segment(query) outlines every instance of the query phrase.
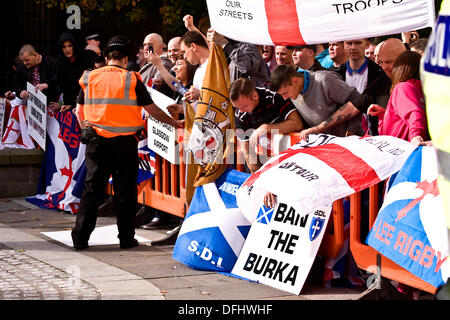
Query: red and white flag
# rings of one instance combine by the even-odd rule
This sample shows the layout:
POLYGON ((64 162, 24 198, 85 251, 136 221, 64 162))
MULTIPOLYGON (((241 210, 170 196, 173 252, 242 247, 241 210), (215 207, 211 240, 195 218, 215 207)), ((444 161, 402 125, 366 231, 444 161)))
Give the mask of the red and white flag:
POLYGON ((252 222, 255 218, 267 191, 295 204, 302 214, 307 214, 320 207, 330 204, 334 201, 362 190, 384 180, 399 170, 408 157, 415 148, 415 146, 406 141, 390 136, 370 136, 364 137, 352 136, 343 138, 325 134, 309 135, 308 142, 302 141, 290 148, 271 158, 256 172, 246 180, 237 193, 237 202, 247 219, 252 222))
POLYGON ((0 142, 0 149, 7 148, 12 148, 33 149, 36 147, 32 139, 28 133, 28 129, 26 113, 26 106, 23 100, 16 98, 10 102, 11 108, 8 121, 4 129, 3 135, 0 142))
POLYGON ((207 0, 208 10, 212 28, 221 34, 234 40, 262 45, 296 45, 322 43, 394 34, 434 26, 435 12, 433 0, 351 0, 339 1, 317 0, 207 0))

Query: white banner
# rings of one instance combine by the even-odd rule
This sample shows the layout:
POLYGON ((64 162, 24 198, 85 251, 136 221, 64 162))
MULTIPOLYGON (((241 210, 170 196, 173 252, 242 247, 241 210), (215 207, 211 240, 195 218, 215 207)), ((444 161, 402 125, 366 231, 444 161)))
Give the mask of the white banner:
MULTIPOLYGON (((176 128, 165 123, 163 123, 157 120, 150 115, 148 119, 148 147, 156 153, 173 164, 176 164, 177 155, 176 146, 176 128)), ((153 88, 148 88, 148 90, 154 103, 167 114, 170 116, 170 114, 167 110, 167 106, 176 102, 153 88)))
POLYGON ((31 83, 27 82, 27 89, 29 97, 28 96, 27 104, 28 112, 27 110, 28 120, 28 132, 31 137, 38 143, 41 148, 45 151, 46 145, 46 134, 47 112, 47 98, 40 90, 36 91, 35 87, 31 83))
POLYGON ((268 191, 296 204, 303 214, 307 214, 313 210, 336 200, 362 190, 387 178, 400 169, 415 147, 408 142, 391 136, 384 136, 364 137, 352 136, 344 138, 326 134, 309 135, 308 142, 302 141, 285 151, 271 158, 241 186, 237 193, 237 201, 239 206, 248 220, 253 222, 265 193, 268 191))
POLYGON ((435 13, 433 0, 341 0, 334 1, 324 0, 251 0, 207 0, 208 10, 212 28, 227 37, 239 41, 262 45, 294 45, 322 43, 394 34, 434 26, 434 17, 435 13))
POLYGON ((320 246, 331 212, 331 206, 325 206, 305 215, 300 214, 296 206, 279 199, 276 207, 271 209, 261 206, 257 217, 251 228, 232 273, 294 294, 299 294, 305 282, 320 246))

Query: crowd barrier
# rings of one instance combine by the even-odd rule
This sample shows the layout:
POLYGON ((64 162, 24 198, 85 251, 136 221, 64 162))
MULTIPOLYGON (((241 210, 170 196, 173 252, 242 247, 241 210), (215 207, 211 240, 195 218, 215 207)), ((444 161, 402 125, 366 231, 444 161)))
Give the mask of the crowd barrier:
MULTIPOLYGON (((350 249, 358 267, 369 272, 374 273, 380 272, 383 277, 394 280, 418 289, 434 294, 437 288, 422 280, 397 264, 379 253, 375 249, 361 242, 361 232, 363 231, 361 227, 361 193, 359 192, 350 196, 350 249)), ((378 191, 379 185, 375 185, 369 188, 369 231, 373 225, 377 216, 379 208, 378 195, 378 191)))

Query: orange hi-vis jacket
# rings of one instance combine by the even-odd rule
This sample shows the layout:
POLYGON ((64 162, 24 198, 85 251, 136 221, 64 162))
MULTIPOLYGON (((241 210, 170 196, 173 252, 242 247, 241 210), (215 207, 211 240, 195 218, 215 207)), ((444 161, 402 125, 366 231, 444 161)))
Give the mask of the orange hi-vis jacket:
POLYGON ((116 66, 107 66, 90 71, 85 71, 79 82, 84 94, 84 119, 93 126, 98 135, 108 138, 124 135, 130 135, 135 133, 144 127, 145 123, 142 116, 142 106, 138 106, 136 91, 137 78, 141 78, 139 74, 116 66))

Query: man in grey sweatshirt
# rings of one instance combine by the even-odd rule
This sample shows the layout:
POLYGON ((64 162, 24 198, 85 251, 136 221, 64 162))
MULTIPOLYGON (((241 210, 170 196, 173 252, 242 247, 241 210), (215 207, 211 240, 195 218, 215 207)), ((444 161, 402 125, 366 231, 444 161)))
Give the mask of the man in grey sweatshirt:
MULTIPOLYGON (((326 71, 308 72, 310 71, 297 72, 294 67, 286 65, 276 66, 270 77, 270 84, 271 90, 275 91, 286 99, 290 98, 293 101, 304 121, 305 126, 314 127, 326 119, 341 106, 357 97, 359 94, 355 88, 351 87, 334 72, 326 71)), ((337 126, 331 128, 325 132, 334 135, 343 137, 349 135, 363 135, 360 121, 354 118, 337 126)))

